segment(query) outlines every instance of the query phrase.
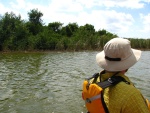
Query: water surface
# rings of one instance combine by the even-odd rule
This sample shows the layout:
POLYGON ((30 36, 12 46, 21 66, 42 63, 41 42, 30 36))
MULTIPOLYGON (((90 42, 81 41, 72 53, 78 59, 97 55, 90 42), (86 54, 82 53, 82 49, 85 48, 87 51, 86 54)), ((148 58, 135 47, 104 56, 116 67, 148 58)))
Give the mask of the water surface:
MULTIPOLYGON (((84 106, 84 103, 81 97, 82 85, 83 80, 87 77, 92 75, 93 73, 98 72, 102 70, 97 65, 95 61, 95 56, 98 52, 97 51, 93 52, 87 51, 89 52, 58 52, 36 53, 6 53, 0 54, 0 107, 0 113, 82 113, 86 113, 86 110, 84 106)), ((134 83, 136 87, 140 89, 144 96, 150 100, 150 69, 150 51, 144 51, 141 58, 139 62, 130 69, 127 74, 134 83)))

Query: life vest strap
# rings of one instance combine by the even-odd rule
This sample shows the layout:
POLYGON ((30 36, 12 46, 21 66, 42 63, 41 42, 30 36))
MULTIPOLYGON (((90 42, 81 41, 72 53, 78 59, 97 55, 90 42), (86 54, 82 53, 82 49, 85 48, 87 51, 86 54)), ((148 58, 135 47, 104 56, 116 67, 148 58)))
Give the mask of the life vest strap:
POLYGON ((90 98, 88 98, 85 100, 85 104, 90 103, 95 100, 101 98, 101 94, 99 94, 90 98))
POLYGON ((101 82, 96 83, 96 84, 104 89, 112 85, 114 85, 122 81, 128 84, 131 84, 122 77, 120 76, 113 76, 109 78, 108 79, 108 80, 101 82))

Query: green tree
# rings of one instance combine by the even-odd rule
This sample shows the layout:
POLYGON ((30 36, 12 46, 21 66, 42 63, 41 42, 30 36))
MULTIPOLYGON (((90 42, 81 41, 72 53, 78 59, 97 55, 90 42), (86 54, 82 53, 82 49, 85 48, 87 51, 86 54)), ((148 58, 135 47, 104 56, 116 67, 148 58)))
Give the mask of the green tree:
POLYGON ((91 49, 92 47, 90 46, 92 46, 95 39, 94 34, 95 36, 95 31, 94 26, 89 24, 85 24, 84 26, 80 26, 76 32, 74 33, 73 38, 73 40, 72 38, 74 45, 75 43, 75 47, 78 51, 79 48, 84 49, 91 49))
POLYGON ((0 29, 1 33, 0 37, 1 35, 0 40, 2 42, 8 38, 12 35, 14 35, 15 28, 15 24, 19 21, 20 21, 21 17, 19 16, 17 17, 13 12, 9 13, 8 12, 6 13, 5 14, 1 19, 0 24, 0 29))
POLYGON ((97 31, 99 32, 97 32, 99 36, 106 35, 107 33, 108 32, 104 29, 100 30, 97 31))
POLYGON ((42 25, 43 20, 41 18, 43 15, 43 13, 39 11, 37 10, 39 9, 32 9, 32 11, 31 9, 29 13, 28 11, 29 20, 31 23, 38 24, 42 25))
MULTIPOLYGON (((117 37, 117 35, 110 32, 104 29, 97 31, 95 31, 94 26, 90 24, 85 24, 84 26, 80 26, 79 27, 77 23, 70 23, 67 25, 63 27, 63 23, 59 22, 54 22, 47 24, 49 25, 44 25, 42 19, 40 18, 44 15, 37 9, 33 9, 28 12, 29 20, 25 22, 26 21, 22 20, 20 15, 16 16, 13 12, 8 13, 8 12, 3 16, 0 15, 0 51, 5 50, 77 50, 98 49, 102 49, 106 42, 115 37, 117 37)), ((131 41, 131 45, 133 48, 144 49, 150 49, 150 40, 148 39, 136 39, 130 38, 129 40, 131 41)))
POLYGON ((42 27, 43 23, 41 22, 43 22, 41 18, 43 15, 44 14, 39 11, 37 10, 39 9, 32 9, 32 11, 31 9, 29 13, 28 11, 29 21, 27 24, 27 26, 29 30, 33 35, 37 35, 38 33, 42 31, 42 27))
POLYGON ((62 28, 61 33, 63 35, 69 37, 71 37, 78 29, 79 28, 77 23, 69 23, 69 24, 62 28))
POLYGON ((28 30, 26 28, 23 20, 21 20, 21 15, 17 16, 12 12, 8 13, 8 12, 1 18, 0 23, 0 48, 1 50, 5 49, 16 50, 20 45, 21 50, 22 49, 25 47, 28 47, 24 44, 28 41, 24 41, 22 40, 26 40, 28 35, 28 30))
POLYGON ((62 28, 63 23, 57 22, 53 22, 48 24, 48 29, 49 29, 55 32, 56 33, 60 33, 60 32, 62 28))

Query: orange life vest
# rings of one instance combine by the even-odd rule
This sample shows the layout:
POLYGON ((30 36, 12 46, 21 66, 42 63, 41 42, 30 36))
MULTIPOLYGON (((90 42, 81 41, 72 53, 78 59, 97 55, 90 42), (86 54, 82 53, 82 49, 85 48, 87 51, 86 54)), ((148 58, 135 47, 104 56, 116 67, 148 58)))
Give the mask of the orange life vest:
MULTIPOLYGON (((122 81, 128 82, 126 81, 125 80, 125 79, 119 76, 115 76, 112 77, 105 81, 101 82, 96 82, 99 75, 99 73, 97 73, 92 76, 94 77, 89 77, 91 78, 85 80, 83 83, 83 87, 82 96, 83 100, 85 100, 85 104, 88 111, 88 113, 109 113, 103 98, 103 89, 112 85, 114 85, 122 81)), ((114 74, 116 75, 118 73, 114 74)))
POLYGON ((148 106, 150 112, 150 103, 148 99, 146 99, 147 106, 148 106))
POLYGON ((90 85, 88 91, 87 88, 88 82, 86 81, 84 81, 83 85, 83 89, 82 96, 85 101, 85 104, 87 109, 89 113, 105 113, 105 110, 102 104, 101 95, 101 93, 103 89, 97 85, 96 84, 92 84, 90 85))
MULTIPOLYGON (((103 89, 112 85, 114 85, 122 81, 126 82, 127 84, 131 84, 128 82, 123 78, 119 76, 114 76, 113 76, 105 81, 101 82, 97 82, 97 78, 100 76, 99 73, 94 74, 92 77, 91 77, 87 79, 83 82, 83 86, 82 97, 85 102, 86 107, 88 111, 88 113, 109 113, 109 112, 104 101, 103 96, 103 89)), ((149 109, 150 111, 150 103, 147 98, 146 101, 146 102, 149 109)), ((118 73, 114 74, 116 75, 118 73)))

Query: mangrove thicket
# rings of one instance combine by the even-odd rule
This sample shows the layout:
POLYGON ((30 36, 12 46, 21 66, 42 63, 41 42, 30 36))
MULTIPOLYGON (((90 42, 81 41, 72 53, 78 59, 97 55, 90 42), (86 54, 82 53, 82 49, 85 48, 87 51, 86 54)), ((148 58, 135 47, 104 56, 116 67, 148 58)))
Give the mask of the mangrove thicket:
MULTIPOLYGON (((101 29, 97 31, 95 30, 93 25, 89 24, 88 23, 83 26, 80 26, 76 23, 68 23, 70 24, 64 26, 63 23, 59 22, 51 22, 46 25, 44 23, 42 19, 43 13, 37 9, 33 9, 28 12, 28 20, 23 20, 20 15, 17 15, 12 12, 7 12, 3 15, 0 16, 0 51, 25 51, 46 50, 72 50, 76 51, 81 50, 92 50, 103 49, 104 44, 109 40, 115 37, 117 37, 117 35, 110 32, 104 29, 101 29)), ((140 39, 130 38, 131 44, 133 48, 144 49, 150 49, 150 39, 140 39)))

